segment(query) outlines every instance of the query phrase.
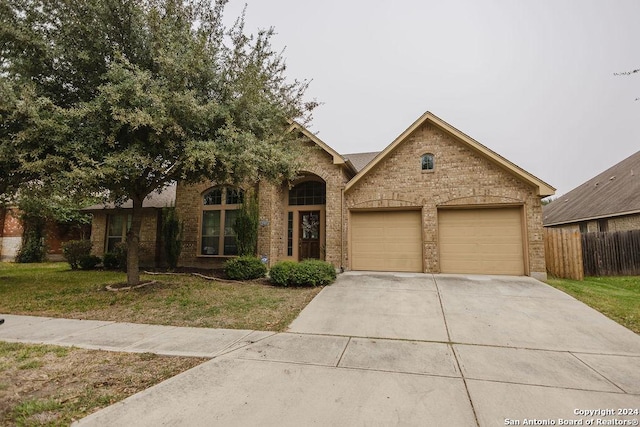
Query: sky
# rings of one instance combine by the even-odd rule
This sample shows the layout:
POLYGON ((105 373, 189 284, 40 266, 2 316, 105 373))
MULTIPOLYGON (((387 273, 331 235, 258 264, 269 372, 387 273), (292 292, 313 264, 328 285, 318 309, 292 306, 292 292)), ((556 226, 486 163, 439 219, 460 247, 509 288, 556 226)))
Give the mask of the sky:
POLYGON ((224 17, 230 25, 246 6, 246 31, 253 33, 273 26, 277 34, 271 39, 274 49, 284 51, 289 79, 312 80, 306 96, 322 103, 314 112, 309 130, 341 154, 382 150, 427 110, 554 187, 560 196, 640 149, 640 100, 640 73, 629 76, 617 76, 613 73, 640 69, 640 0, 400 0, 390 1, 368 0, 229 0, 224 17))

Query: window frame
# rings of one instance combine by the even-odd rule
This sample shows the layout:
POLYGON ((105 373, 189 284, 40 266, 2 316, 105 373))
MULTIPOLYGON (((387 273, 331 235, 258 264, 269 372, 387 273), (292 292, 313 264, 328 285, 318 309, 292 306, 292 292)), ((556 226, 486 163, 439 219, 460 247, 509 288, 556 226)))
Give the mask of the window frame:
POLYGON ((105 242, 104 250, 106 254, 115 250, 115 246, 119 243, 126 243, 127 234, 131 226, 132 216, 130 213, 122 212, 115 213, 108 213, 106 219, 105 242), (122 218, 121 231, 120 235, 111 234, 111 226, 115 218, 119 218, 117 217, 122 218), (115 241, 111 248, 110 241, 115 241), (120 239, 116 241, 115 240, 119 238, 120 239))
POLYGON ((237 250, 237 240, 235 240, 235 253, 226 253, 226 247, 230 246, 227 239, 231 237, 236 238, 235 234, 232 230, 232 225, 226 223, 231 214, 227 213, 239 210, 245 197, 245 190, 238 187, 224 185, 211 187, 200 194, 201 208, 199 215, 197 257, 215 258, 216 257, 234 257, 238 255, 237 250), (219 212, 217 228, 217 234, 207 235, 204 234, 205 212, 219 212), (208 254, 203 252, 205 247, 204 238, 215 238, 216 236, 218 240, 216 250, 217 253, 208 254), (208 198, 209 193, 220 191, 220 202, 217 203, 217 195, 213 198, 208 198), (207 204, 207 200, 212 200, 215 202, 207 204), (230 199, 237 203, 227 203, 230 199))
MULTIPOLYGON (((420 158, 421 160, 421 171, 426 173, 430 173, 435 171, 435 155, 432 153, 429 152, 422 154, 420 158), (430 161, 430 167, 425 168, 425 161, 427 158, 429 163, 430 161)), ((428 162, 427 165, 428 167, 428 162)))

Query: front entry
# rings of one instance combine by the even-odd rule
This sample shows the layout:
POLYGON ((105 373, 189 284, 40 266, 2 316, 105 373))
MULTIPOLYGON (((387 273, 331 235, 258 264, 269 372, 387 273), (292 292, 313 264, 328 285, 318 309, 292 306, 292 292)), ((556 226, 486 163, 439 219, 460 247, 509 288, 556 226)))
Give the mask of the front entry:
POLYGON ((312 211, 299 211, 299 241, 298 260, 301 261, 305 259, 320 259, 320 240, 321 232, 320 227, 321 225, 319 209, 312 211))

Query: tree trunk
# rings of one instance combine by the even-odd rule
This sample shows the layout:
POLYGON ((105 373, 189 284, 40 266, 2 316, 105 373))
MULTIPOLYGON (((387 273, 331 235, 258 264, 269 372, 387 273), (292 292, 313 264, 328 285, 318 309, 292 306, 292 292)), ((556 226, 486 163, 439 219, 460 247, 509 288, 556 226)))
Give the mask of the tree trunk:
POLYGON ((139 284, 140 280, 139 265, 139 246, 143 212, 142 209, 142 202, 144 198, 135 196, 137 197, 132 197, 133 205, 133 209, 131 222, 131 226, 127 233, 127 285, 132 286, 139 284))

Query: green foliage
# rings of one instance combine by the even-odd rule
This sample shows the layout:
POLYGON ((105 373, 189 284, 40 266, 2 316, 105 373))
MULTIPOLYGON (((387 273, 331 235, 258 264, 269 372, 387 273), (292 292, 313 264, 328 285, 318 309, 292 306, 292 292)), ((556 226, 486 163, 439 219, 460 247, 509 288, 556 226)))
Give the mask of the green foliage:
POLYGON ((289 286, 293 271, 296 267, 298 263, 291 261, 280 261, 271 267, 269 271, 269 277, 273 283, 279 286, 289 286))
POLYGON ((267 272, 267 267, 262 263, 260 259, 253 256, 243 256, 231 259, 226 262, 224 268, 225 274, 229 279, 236 280, 249 280, 264 277, 267 272))
POLYGON ((332 283, 336 278, 336 271, 332 264, 318 260, 306 260, 298 263, 290 261, 282 261, 274 265, 269 272, 270 277, 273 283, 280 286, 323 286, 332 283))
POLYGON ((120 268, 119 263, 118 256, 112 252, 108 252, 104 254, 103 259, 103 267, 108 270, 115 270, 120 268))
POLYGON ((170 269, 175 269, 182 249, 182 242, 183 224, 178 218, 175 207, 163 208, 162 225, 162 229, 165 254, 168 265, 170 269))
POLYGON ((100 265, 101 259, 101 258, 97 256, 93 255, 86 255, 82 257, 81 257, 79 261, 79 265, 80 269, 85 270, 92 270, 96 268, 99 263, 100 265))
POLYGON ((46 248, 44 244, 44 223, 36 220, 31 220, 22 223, 24 228, 20 250, 18 252, 16 258, 16 262, 21 263, 35 263, 44 261, 46 257, 46 248))
POLYGON ((127 264, 127 244, 122 242, 115 245, 113 252, 108 252, 104 254, 102 262, 103 262, 103 267, 108 270, 120 270, 125 271, 127 264))
POLYGON ((114 201, 133 200, 132 225, 128 242, 131 256, 127 282, 136 284, 139 277, 137 256, 142 216, 142 199, 174 181, 198 182, 204 179, 233 183, 263 179, 280 180, 292 177, 299 168, 296 144, 292 144, 300 135, 289 131, 291 119, 306 123, 317 103, 302 100, 308 82, 286 81, 284 58, 271 48, 272 28, 252 36, 245 34, 243 15, 230 29, 223 24, 224 0, 143 0, 119 1, 85 0, 6 0, 1 8, 2 59, 0 63, 0 115, 0 167, 1 185, 9 187, 10 182, 64 182, 68 188, 83 189, 85 194, 104 194, 114 201))
POLYGON ((81 265, 81 260, 86 257, 90 254, 92 248, 92 244, 90 240, 72 240, 62 244, 62 251, 64 259, 68 262, 72 270, 77 270, 81 265))
POLYGON ((238 248, 238 252, 240 256, 255 256, 257 250, 257 246, 259 219, 259 207, 257 197, 251 193, 247 193, 239 210, 235 221, 233 225, 233 229, 236 235, 236 240, 238 248))

